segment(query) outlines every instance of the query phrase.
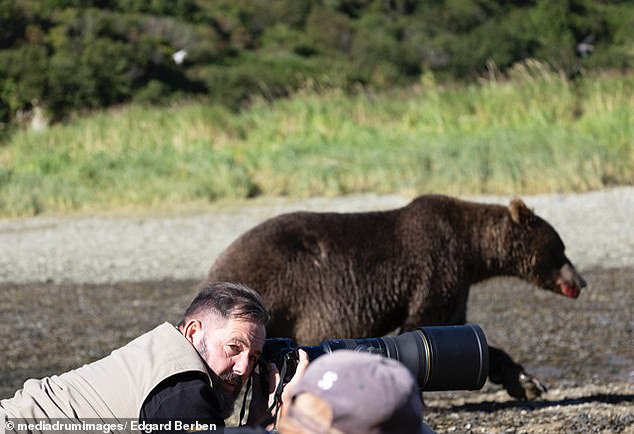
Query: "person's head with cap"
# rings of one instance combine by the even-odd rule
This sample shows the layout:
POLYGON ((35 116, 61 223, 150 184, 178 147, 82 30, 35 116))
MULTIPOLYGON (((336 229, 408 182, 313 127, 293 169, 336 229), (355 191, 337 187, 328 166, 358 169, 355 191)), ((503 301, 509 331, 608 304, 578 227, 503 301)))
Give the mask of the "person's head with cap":
POLYGON ((381 434, 428 433, 433 432, 422 422, 422 402, 419 388, 409 370, 399 362, 379 355, 345 350, 340 350, 328 355, 321 356, 309 365, 305 373, 291 393, 291 404, 284 418, 280 419, 279 430, 285 434, 381 434))

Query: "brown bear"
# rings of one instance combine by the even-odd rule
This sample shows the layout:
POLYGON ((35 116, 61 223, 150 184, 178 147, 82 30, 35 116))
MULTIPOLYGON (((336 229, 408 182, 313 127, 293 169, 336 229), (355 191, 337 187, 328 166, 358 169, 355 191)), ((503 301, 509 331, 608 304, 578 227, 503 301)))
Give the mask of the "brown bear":
MULTIPOLYGON (((268 336, 294 337, 301 344, 315 344, 326 338, 359 338, 385 335, 397 329, 404 331, 423 325, 465 324, 470 285, 494 276, 517 276, 545 289, 574 298, 586 284, 564 253, 564 244, 552 226, 529 210, 520 199, 514 199, 508 207, 470 202, 440 195, 422 195, 403 208, 385 211, 357 213, 333 213, 295 212, 274 217, 245 232, 219 256, 208 274, 208 281, 234 281, 248 285, 261 292, 271 313, 268 336)), ((529 375, 502 350, 490 347, 490 377, 493 382, 502 384, 511 395, 519 399, 537 398, 545 389, 539 381, 529 375)))

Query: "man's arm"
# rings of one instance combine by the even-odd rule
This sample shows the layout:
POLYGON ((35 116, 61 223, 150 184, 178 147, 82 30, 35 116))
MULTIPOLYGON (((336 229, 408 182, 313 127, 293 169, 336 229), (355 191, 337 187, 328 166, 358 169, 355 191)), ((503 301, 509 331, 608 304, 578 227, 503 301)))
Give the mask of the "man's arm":
MULTIPOLYGON (((197 421, 202 424, 214 424, 219 428, 215 431, 207 431, 208 433, 243 434, 266 434, 270 433, 263 428, 242 427, 230 428, 224 427, 224 421, 217 413, 218 404, 215 395, 209 384, 209 379, 204 374, 197 372, 187 372, 170 377, 158 385, 150 394, 142 406, 139 418, 140 422, 159 422, 172 421, 172 428, 174 420, 186 423, 193 423, 197 421)), ((172 431, 164 430, 160 432, 178 432, 173 428, 172 431)), ((204 434, 205 430, 199 433, 204 434)))
POLYGON ((195 421, 224 426, 224 420, 218 413, 219 403, 209 383, 209 378, 202 373, 193 371, 178 374, 168 378, 159 384, 147 397, 141 409, 139 420, 148 422, 164 420, 195 421))

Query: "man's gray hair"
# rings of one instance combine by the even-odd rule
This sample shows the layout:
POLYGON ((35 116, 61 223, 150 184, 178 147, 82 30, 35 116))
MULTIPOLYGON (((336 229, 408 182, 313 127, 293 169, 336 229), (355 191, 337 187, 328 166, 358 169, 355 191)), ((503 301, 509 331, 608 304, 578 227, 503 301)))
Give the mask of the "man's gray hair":
POLYGON ((260 295, 252 289, 242 284, 227 282, 205 282, 199 288, 199 292, 185 312, 177 327, 183 327, 187 321, 195 316, 209 312, 214 313, 226 319, 239 318, 259 323, 266 326, 269 320, 269 314, 260 295))

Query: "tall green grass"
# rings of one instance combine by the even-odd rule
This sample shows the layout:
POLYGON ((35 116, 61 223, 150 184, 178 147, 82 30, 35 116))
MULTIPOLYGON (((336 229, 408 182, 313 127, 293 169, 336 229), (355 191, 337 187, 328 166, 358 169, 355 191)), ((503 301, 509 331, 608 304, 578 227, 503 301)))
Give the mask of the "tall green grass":
POLYGON ((320 94, 307 90, 275 103, 259 102, 237 115, 220 108, 192 103, 163 108, 150 108, 132 105, 48 128, 45 132, 22 131, 0 146, 0 215, 17 215, 130 206, 175 207, 191 202, 270 195, 309 196, 366 192, 415 194, 429 191, 456 194, 498 193, 509 194, 600 189, 612 185, 634 183, 634 75, 608 75, 586 76, 574 82, 539 63, 528 62, 516 67, 507 79, 493 77, 471 85, 442 86, 426 74, 414 88, 386 93, 361 92, 353 97, 336 90, 320 94))

